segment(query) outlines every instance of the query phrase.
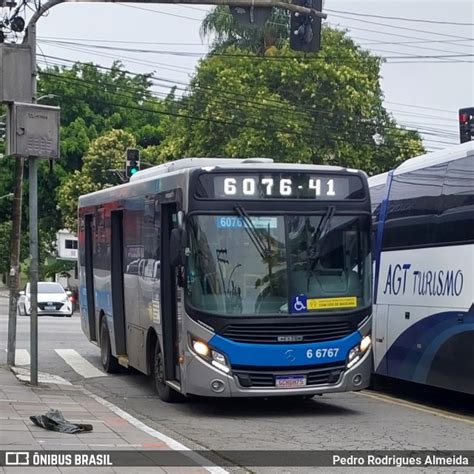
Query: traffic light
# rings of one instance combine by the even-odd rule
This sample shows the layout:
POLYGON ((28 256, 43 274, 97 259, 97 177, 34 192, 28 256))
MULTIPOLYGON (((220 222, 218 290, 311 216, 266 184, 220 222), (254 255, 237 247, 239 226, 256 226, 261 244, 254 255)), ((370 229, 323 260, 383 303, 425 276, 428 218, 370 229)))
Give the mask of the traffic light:
MULTIPOLYGON (((309 52, 316 52, 320 50, 321 42, 321 18, 314 15, 295 12, 291 12, 290 31, 290 46, 293 50, 309 52)), ((314 9, 320 12, 322 11, 322 0, 294 0, 291 4, 314 9)))
POLYGON ((140 170, 140 157, 139 150, 134 148, 129 148, 126 152, 126 177, 129 178, 140 170))
POLYGON ((463 143, 470 141, 474 135, 474 107, 459 109, 459 116, 460 138, 460 142, 463 143))

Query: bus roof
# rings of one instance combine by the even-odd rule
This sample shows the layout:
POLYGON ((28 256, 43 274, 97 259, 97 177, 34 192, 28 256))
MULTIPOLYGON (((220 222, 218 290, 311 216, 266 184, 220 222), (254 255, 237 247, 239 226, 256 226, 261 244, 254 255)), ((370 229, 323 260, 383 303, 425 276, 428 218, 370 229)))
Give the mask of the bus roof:
POLYGON ((291 169, 305 171, 321 171, 325 170, 336 171, 357 171, 351 169, 335 166, 304 164, 275 162, 270 158, 195 158, 185 158, 164 163, 138 172, 129 179, 131 183, 141 180, 148 179, 179 171, 183 171, 195 168, 221 168, 244 169, 257 166, 262 169, 291 169))
POLYGON ((357 174, 362 174, 366 176, 364 172, 359 170, 337 166, 287 163, 274 162, 273 159, 265 158, 185 158, 164 163, 138 172, 131 177, 129 182, 120 185, 108 187, 79 197, 79 206, 97 204, 100 200, 115 194, 119 190, 125 191, 141 183, 144 183, 168 176, 175 176, 181 173, 186 173, 193 169, 201 168, 209 171, 214 168, 223 169, 230 169, 237 172, 255 169, 274 171, 277 170, 287 171, 316 172, 320 171, 345 172, 357 174))
MULTIPOLYGON (((474 154, 474 142, 470 141, 463 144, 457 145, 438 151, 424 154, 407 160, 394 169, 394 175, 397 175, 434 165, 459 159, 474 154)), ((376 175, 369 178, 369 185, 370 187, 385 183, 387 175, 387 172, 376 175)))

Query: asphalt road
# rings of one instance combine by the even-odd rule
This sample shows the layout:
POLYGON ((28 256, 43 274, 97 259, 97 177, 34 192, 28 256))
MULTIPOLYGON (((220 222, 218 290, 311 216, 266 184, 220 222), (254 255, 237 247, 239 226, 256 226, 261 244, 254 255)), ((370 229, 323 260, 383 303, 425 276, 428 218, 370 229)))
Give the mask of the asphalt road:
MULTIPOLYGON (((404 396, 369 391, 328 395, 305 401, 298 399, 262 400, 232 400, 198 399, 174 405, 161 402, 153 391, 147 377, 131 370, 120 374, 96 377, 82 376, 57 353, 56 349, 72 349, 101 371, 99 349, 88 341, 82 333, 78 315, 74 313, 73 318, 39 317, 39 370, 60 376, 76 384, 82 384, 94 393, 108 400, 155 428, 194 448, 203 447, 215 450, 236 449, 267 449, 272 450, 295 449, 403 449, 416 450, 421 449, 450 450, 473 449, 474 412, 473 403, 455 404, 449 393, 434 401, 428 397, 426 405, 418 392, 415 403, 404 396)), ((6 361, 6 353, 8 300, 0 297, 0 364, 6 361)), ((29 349, 29 318, 18 316, 18 349, 29 349)))

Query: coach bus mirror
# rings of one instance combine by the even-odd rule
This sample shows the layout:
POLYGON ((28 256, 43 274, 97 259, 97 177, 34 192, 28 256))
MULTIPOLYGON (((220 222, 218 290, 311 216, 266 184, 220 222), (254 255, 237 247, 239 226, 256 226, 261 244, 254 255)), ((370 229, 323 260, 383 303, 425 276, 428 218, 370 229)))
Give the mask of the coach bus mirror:
POLYGON ((184 237, 184 230, 181 228, 175 228, 171 230, 170 245, 170 264, 173 266, 177 266, 184 265, 185 256, 184 237))

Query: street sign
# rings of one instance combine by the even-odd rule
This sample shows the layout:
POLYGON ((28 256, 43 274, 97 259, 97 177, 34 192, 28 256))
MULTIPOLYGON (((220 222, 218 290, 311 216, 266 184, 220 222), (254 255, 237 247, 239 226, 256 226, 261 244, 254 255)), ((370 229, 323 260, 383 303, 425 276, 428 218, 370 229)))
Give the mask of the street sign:
POLYGON ((0 46, 0 102, 30 102, 32 99, 31 83, 32 71, 32 62, 31 49, 29 45, 20 45, 1 43, 0 46))
POLYGON ((34 104, 19 103, 15 102, 13 105, 10 123, 10 144, 8 153, 12 155, 55 160, 59 158, 59 140, 60 118, 60 109, 57 107, 34 104))

